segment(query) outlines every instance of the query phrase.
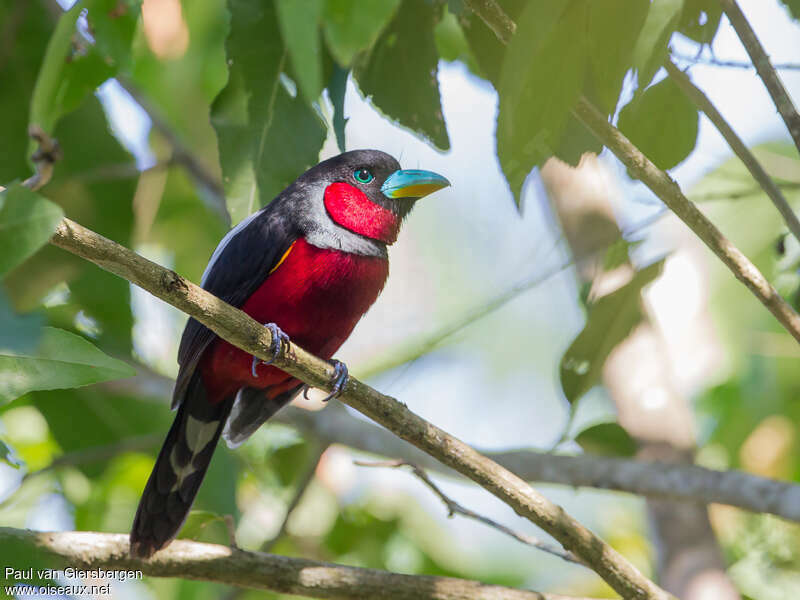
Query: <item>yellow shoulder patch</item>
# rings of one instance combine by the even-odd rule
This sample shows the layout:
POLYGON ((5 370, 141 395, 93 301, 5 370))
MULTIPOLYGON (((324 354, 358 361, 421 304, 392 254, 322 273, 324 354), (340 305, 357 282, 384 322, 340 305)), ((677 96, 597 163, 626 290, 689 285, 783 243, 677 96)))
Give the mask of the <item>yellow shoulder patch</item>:
POLYGON ((293 248, 293 247, 296 242, 293 242, 281 257, 274 267, 269 271, 268 275, 273 273, 286 259, 293 248))

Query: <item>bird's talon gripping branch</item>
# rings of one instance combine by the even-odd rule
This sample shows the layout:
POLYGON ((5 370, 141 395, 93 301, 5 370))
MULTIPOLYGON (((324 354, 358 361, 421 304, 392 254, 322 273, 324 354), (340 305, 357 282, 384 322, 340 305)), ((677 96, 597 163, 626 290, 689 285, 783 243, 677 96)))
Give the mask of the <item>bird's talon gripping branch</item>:
POLYGON ((259 362, 264 365, 268 365, 272 364, 279 354, 282 347, 283 343, 289 343, 291 338, 274 323, 264 323, 264 327, 270 330, 272 337, 270 348, 272 354, 270 359, 267 361, 261 361, 255 356, 253 356, 251 366, 251 372, 254 378, 259 378, 256 370, 259 362))
MULTIPOLYGON (((334 366, 335 371, 331 380, 332 388, 332 392, 322 399, 322 402, 327 402, 340 396, 349 379, 349 374, 347 366, 342 362, 334 359, 329 362, 334 366)), ((303 389, 303 397, 307 400, 309 400, 308 393, 310 386, 304 384, 303 389)))

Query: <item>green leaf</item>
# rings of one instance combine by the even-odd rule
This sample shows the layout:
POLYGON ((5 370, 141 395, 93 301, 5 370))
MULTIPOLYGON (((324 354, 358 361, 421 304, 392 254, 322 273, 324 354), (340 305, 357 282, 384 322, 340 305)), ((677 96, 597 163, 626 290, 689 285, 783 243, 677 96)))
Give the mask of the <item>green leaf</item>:
POLYGON ((0 278, 32 255, 49 240, 63 216, 61 208, 17 182, 8 188, 0 197, 0 278))
POLYGON ((300 90, 308 102, 315 102, 319 97, 323 89, 319 25, 323 8, 322 0, 306 0, 299 2, 292 0, 276 0, 275 6, 280 30, 292 64, 294 76, 300 90))
POLYGON ((113 67, 115 71, 121 69, 126 69, 130 68, 132 46, 139 19, 142 4, 141 0, 84 0, 84 5, 87 9, 87 18, 97 50, 103 57, 104 62, 113 67))
POLYGON ((784 4, 788 10, 791 16, 795 19, 800 20, 800 0, 779 0, 784 4))
POLYGON ((227 85, 215 100, 212 109, 212 123, 217 133, 224 186, 232 222, 236 223, 266 204, 306 169, 315 164, 326 135, 325 126, 315 111, 299 98, 293 97, 281 82, 280 76, 285 67, 287 55, 282 45, 275 14, 272 5, 250 0, 231 0, 231 29, 227 44, 227 53, 230 64, 230 78, 227 85))
POLYGON ((366 63, 359 66, 354 73, 361 90, 384 115, 423 137, 437 148, 443 150, 449 149, 449 140, 442 112, 437 76, 438 70, 438 57, 433 31, 438 19, 438 12, 434 6, 423 0, 408 0, 403 2, 399 11, 386 31, 375 44, 366 63))
POLYGON ((17 315, 8 301, 5 292, 0 288, 0 348, 8 348, 18 351, 27 352, 32 350, 37 346, 44 321, 41 314, 17 315))
POLYGON ((360 0, 326 0, 324 10, 323 31, 329 49, 338 64, 344 67, 350 67, 357 53, 370 48, 393 17, 401 0, 371 0, 367 2, 360 0))
POLYGON ((197 540, 205 531, 208 526, 214 523, 220 523, 224 524, 224 517, 212 511, 200 510, 191 510, 185 522, 178 535, 178 539, 186 539, 197 540))
POLYGON ((589 307, 586 325, 567 350, 561 360, 560 373, 561 386, 567 399, 573 406, 589 390, 600 381, 602 368, 609 354, 642 321, 641 294, 643 288, 650 283, 660 274, 664 259, 636 272, 631 281, 621 288, 610 294, 601 298, 589 307))
POLYGON ((644 90, 663 63, 668 53, 668 44, 673 32, 679 25, 685 0, 653 0, 643 27, 634 48, 634 65, 638 70, 638 80, 639 88, 644 90))
POLYGON ((602 423, 590 427, 582 431, 574 439, 585 452, 597 455, 604 456, 631 457, 636 453, 637 444, 624 428, 617 423, 602 423))
POLYGON ((680 32, 696 42, 703 44, 711 44, 720 25, 722 14, 722 9, 718 0, 686 0, 680 23, 680 32))
POLYGON ((74 109, 101 83, 111 75, 112 71, 96 54, 89 43, 81 38, 77 31, 77 19, 84 6, 77 2, 72 8, 61 16, 50 40, 41 66, 31 100, 30 122, 39 125, 47 132, 52 134, 54 126, 60 117, 74 109))
POLYGON ((342 152, 346 152, 346 143, 345 130, 347 119, 344 115, 344 104, 349 71, 335 64, 328 85, 328 90, 333 108, 333 126, 338 148, 342 152))
POLYGON ((649 0, 606 0, 602 2, 591 2, 589 9, 589 25, 588 36, 590 48, 590 61, 593 90, 600 106, 608 113, 613 112, 620 94, 625 73, 631 68, 634 47, 643 27, 650 5, 649 0))
POLYGON ((533 167, 541 164, 554 153, 560 142, 570 109, 580 95, 588 60, 585 39, 589 5, 583 0, 529 3, 519 18, 517 31, 511 41, 501 70, 499 91, 500 105, 497 127, 497 146, 500 163, 518 204, 523 182, 533 167))
POLYGON ((620 111, 618 127, 638 148, 660 168, 666 170, 672 168, 687 158, 696 145, 699 119, 698 110, 691 100, 681 91, 671 78, 667 78, 645 90, 643 94, 635 98, 620 111))
POLYGON ((4 32, 3 42, 11 51, 3 52, 2 63, 2 83, 0 87, 0 129, 2 136, 0 147, 0 185, 28 175, 33 170, 27 160, 31 152, 27 116, 31 111, 30 101, 54 25, 51 12, 52 4, 43 0, 31 0, 24 2, 0 2, 0 19, 4 32), (13 25, 5 29, 6 24, 13 25))
POLYGON ((93 383, 132 376, 136 372, 125 363, 107 356, 83 338, 68 332, 50 327, 44 327, 40 346, 33 352, 22 352, 10 349, 0 349, 0 401, 8 402, 30 391, 77 387, 93 383))

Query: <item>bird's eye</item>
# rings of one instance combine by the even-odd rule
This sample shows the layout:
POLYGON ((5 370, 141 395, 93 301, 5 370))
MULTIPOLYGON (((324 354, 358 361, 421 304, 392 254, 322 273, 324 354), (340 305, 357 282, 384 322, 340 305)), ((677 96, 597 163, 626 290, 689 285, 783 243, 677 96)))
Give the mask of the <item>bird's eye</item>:
POLYGON ((367 184, 371 182, 374 178, 373 174, 368 170, 364 168, 359 168, 354 171, 353 175, 356 181, 363 184, 367 184))

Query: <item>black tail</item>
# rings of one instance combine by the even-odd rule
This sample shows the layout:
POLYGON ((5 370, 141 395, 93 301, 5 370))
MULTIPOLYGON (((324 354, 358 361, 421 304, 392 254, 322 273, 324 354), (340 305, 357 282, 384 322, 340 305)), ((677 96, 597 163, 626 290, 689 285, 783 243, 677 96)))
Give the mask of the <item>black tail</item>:
POLYGON ((130 535, 130 552, 134 557, 147 558, 170 542, 178 533, 187 516, 208 467, 219 438, 231 409, 233 397, 217 404, 211 404, 207 401, 204 387, 199 373, 195 373, 161 450, 141 498, 130 535))

